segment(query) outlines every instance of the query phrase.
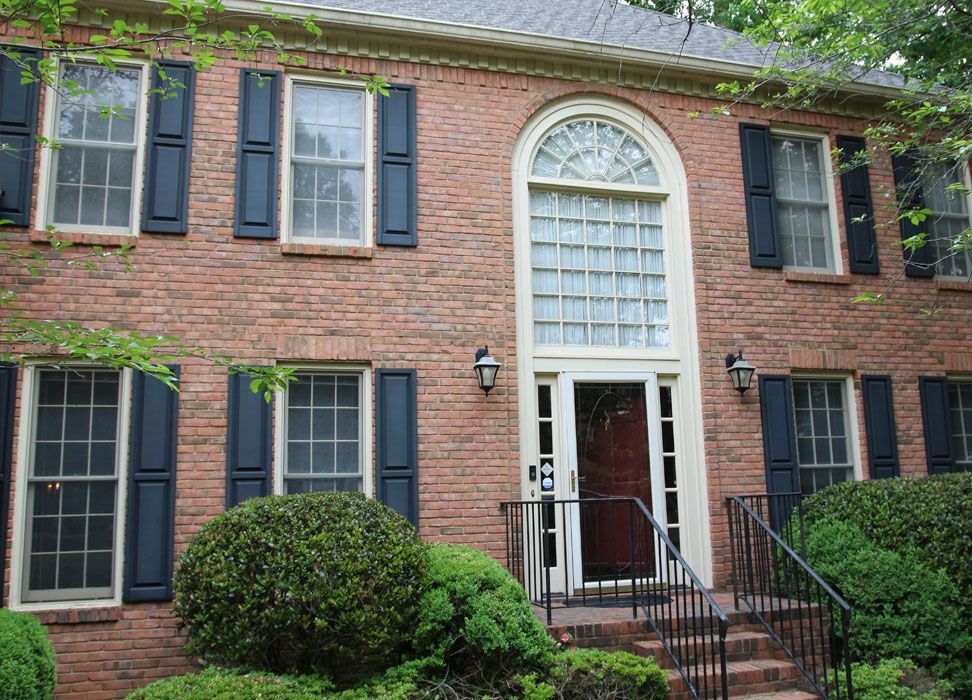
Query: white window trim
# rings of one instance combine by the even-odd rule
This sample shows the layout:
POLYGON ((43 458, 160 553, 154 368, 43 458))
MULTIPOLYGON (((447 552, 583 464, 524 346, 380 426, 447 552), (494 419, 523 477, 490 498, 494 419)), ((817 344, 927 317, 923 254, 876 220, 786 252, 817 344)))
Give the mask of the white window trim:
POLYGON ((833 264, 832 268, 797 266, 784 265, 784 270, 822 274, 839 275, 843 274, 843 261, 840 242, 841 238, 837 212, 837 203, 835 182, 829 134, 823 134, 819 132, 782 127, 770 126, 770 133, 771 139, 774 135, 794 137, 818 142, 821 151, 820 155, 823 165, 824 189, 827 200, 830 230, 830 239, 828 243, 828 251, 833 264))
POLYGON ((281 172, 281 205, 280 210, 281 242, 328 246, 357 247, 372 248, 374 237, 374 186, 376 151, 374 128, 375 112, 375 96, 365 89, 360 81, 350 79, 296 72, 285 75, 285 93, 283 116, 281 172), (294 236, 291 231, 292 207, 291 159, 293 131, 294 86, 301 83, 321 86, 360 90, 364 98, 363 152, 364 158, 362 210, 361 214, 363 235, 359 241, 294 236))
MULTIPOLYGON (((857 403, 858 399, 853 376, 842 374, 811 372, 799 372, 791 375, 791 381, 842 381, 844 388, 845 410, 845 429, 849 442, 849 456, 852 462, 853 474, 853 481, 860 481, 864 479, 860 432, 862 425, 858 419, 857 403)), ((791 403, 794 421, 794 437, 796 437, 795 412, 795 404, 791 403)), ((800 467, 798 455, 795 455, 797 464, 798 476, 800 467)))
MULTIPOLYGON (((362 467, 362 491, 368 498, 374 498, 374 470, 372 436, 373 432, 373 408, 372 373, 370 365, 329 363, 278 363, 278 366, 293 369, 297 373, 343 374, 361 377, 360 389, 359 415, 361 436, 360 447, 360 456, 362 467)), ((286 410, 285 391, 275 393, 274 405, 273 493, 279 495, 284 493, 284 456, 286 432, 286 410)))
MULTIPOLYGON (((114 542, 115 554, 112 586, 114 595, 109 598, 32 602, 22 602, 24 568, 27 559, 25 550, 27 531, 26 507, 33 426, 37 397, 39 372, 47 363, 40 361, 24 368, 21 386, 15 476, 9 604, 11 609, 21 611, 35 611, 98 608, 121 605, 124 574, 124 540, 127 518, 128 453, 130 428, 132 374, 130 369, 120 369, 119 406, 118 480, 114 542)), ((67 366, 82 369, 106 369, 101 365, 75 363, 67 366)))
MULTIPOLYGON (((145 153, 148 139, 147 129, 148 96, 151 77, 149 62, 125 59, 116 62, 117 67, 134 68, 141 70, 140 91, 135 119, 135 155, 133 164, 131 210, 131 225, 127 227, 99 226, 84 224, 57 224, 57 230, 66 233, 86 233, 102 235, 126 235, 137 236, 141 227, 141 219, 145 153)), ((37 228, 43 230, 52 224, 51 206, 54 200, 53 163, 54 155, 51 148, 41 148, 40 171, 40 185, 38 189, 37 228)), ((57 93, 51 86, 45 86, 43 133, 48 138, 55 138, 57 93)), ((61 65, 65 59, 57 58, 56 73, 60 77, 61 65)), ((93 62, 78 61, 82 63, 98 64, 93 62)))
MULTIPOLYGON (((962 176, 962 183, 970 190, 966 197, 966 226, 972 228, 972 178, 970 178, 968 163, 961 163, 959 166, 962 176)), ((972 276, 968 275, 947 275, 938 273, 936 265, 934 278, 939 280, 948 281, 972 282, 972 276)), ((972 252, 966 251, 964 253, 972 262, 972 252)))
MULTIPOLYGON (((519 391, 521 490, 523 497, 529 500, 531 484, 527 478, 537 411, 534 385, 536 374, 591 371, 653 372, 661 376, 677 377, 679 435, 681 439, 680 504, 682 520, 681 551, 703 582, 711 583, 713 574, 706 457, 701 440, 686 437, 703 435, 700 366, 686 174, 677 148, 662 128, 643 111, 618 100, 588 94, 563 98, 537 111, 522 128, 513 153, 511 173, 512 190, 517 333, 517 372, 521 386, 519 391), (529 182, 542 180, 530 177, 533 158, 544 137, 558 125, 582 117, 591 117, 617 123, 640 137, 654 160, 666 196, 662 203, 666 252, 666 273, 668 288, 680 290, 669 299, 670 349, 618 349, 598 347, 535 347, 533 330, 530 263, 527 245, 529 238, 529 182)), ((646 198, 659 193, 644 192, 646 198)))

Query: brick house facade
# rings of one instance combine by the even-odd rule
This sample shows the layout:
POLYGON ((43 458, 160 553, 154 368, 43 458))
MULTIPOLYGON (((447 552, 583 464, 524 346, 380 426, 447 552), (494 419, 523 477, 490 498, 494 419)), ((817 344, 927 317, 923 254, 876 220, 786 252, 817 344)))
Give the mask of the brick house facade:
MULTIPOLYGON (((891 377, 896 474, 928 474, 933 401, 920 399, 919 377, 953 378, 951 415, 962 416, 960 379, 970 376, 972 285, 950 276, 901 278, 883 307, 852 304, 853 296, 878 288, 902 266, 899 230, 883 196, 895 186, 890 157, 876 152, 867 172, 875 218, 874 274, 852 272, 843 181, 828 164, 838 136, 861 136, 878 88, 824 111, 771 113, 745 103, 714 119, 715 84, 745 65, 687 60, 662 70, 657 59, 635 49, 623 62, 578 43, 571 52, 485 25, 439 40, 419 15, 406 20, 357 15, 351 7, 331 11, 321 52, 300 52, 309 64, 301 70, 282 69, 268 52, 252 63, 228 59, 194 76, 186 233, 145 232, 135 211, 131 233, 104 233, 101 226, 61 226, 72 246, 36 277, 4 262, 5 284, 30 316, 176 336, 191 345, 249 364, 289 364, 339 386, 338 399, 310 417, 343 415, 339 387, 346 381, 350 422, 316 447, 357 451, 345 481, 322 479, 327 488, 382 489, 381 462, 396 434, 375 393, 384 379, 404 378, 414 394, 418 526, 425 539, 471 544, 503 559, 506 536, 500 502, 534 497, 544 488, 527 471, 540 462, 538 384, 553 398, 556 460, 577 466, 561 427, 571 404, 562 394, 590 380, 642 386, 674 396, 676 480, 665 483, 658 455, 652 455, 650 492, 675 512, 683 553, 705 582, 719 588, 727 583, 728 552, 723 500, 727 495, 768 490, 760 387, 739 396, 726 376, 725 355, 742 349, 761 377, 785 377, 786 390, 809 398, 829 391, 825 415, 845 422, 844 459, 830 458, 852 478, 870 478, 876 462, 861 379, 891 377), (664 272, 662 324, 641 315, 635 350, 601 350, 575 335, 575 345, 535 342, 539 312, 529 286, 541 265, 530 261, 531 194, 613 198, 616 212, 628 201, 659 201, 662 218, 640 220, 645 229, 661 224, 664 272), (379 240, 379 101, 359 93, 363 153, 360 239, 317 242, 297 235, 290 201, 295 87, 348 92, 350 84, 318 81, 337 63, 414 89, 415 245, 383 245, 379 240), (766 145, 777 135, 818 149, 823 220, 831 221, 826 265, 753 265, 739 124, 767 126, 766 145), (269 238, 239 237, 240 94, 251 71, 280 71, 274 107, 281 140, 270 156, 279 170, 272 204, 279 216, 269 238), (586 118, 632 136, 652 161, 657 179, 626 183, 572 177, 559 184, 532 171, 538 147, 559 127, 586 118), (91 246, 132 243, 130 273, 110 263, 91 271, 65 264, 91 246), (486 343, 502 365, 496 387, 485 399, 472 373, 473 352, 486 343), (942 312, 925 319, 919 309, 938 305, 942 312), (649 332, 671 327, 662 341, 649 332)), ((59 657, 59 696, 116 697, 149 681, 190 669, 169 602, 121 602, 127 567, 123 525, 133 456, 125 454, 136 417, 126 408, 133 377, 121 376, 117 413, 116 496, 106 596, 30 598, 27 498, 40 499, 28 473, 36 456, 40 369, 11 372, 10 464, 3 591, 6 606, 35 610, 48 627, 59 657)), ((273 425, 268 435, 247 436, 244 423, 233 428, 226 370, 201 360, 182 360, 174 456, 174 558, 204 522, 227 507, 228 450, 258 447, 271 457, 261 488, 284 489, 283 461, 296 465, 302 448, 282 433, 285 414, 294 426, 301 400, 281 397, 251 426, 273 425)), ((32 174, 31 225, 6 230, 15 241, 43 242, 52 216, 52 155, 39 148, 32 174)), ((41 89, 36 122, 47 135, 56 98, 41 89)), ((588 314, 584 333, 596 333, 589 291, 579 293, 588 314)), ((568 471, 555 471, 553 492, 567 496, 568 471)), ((797 432, 797 439, 840 441, 834 426, 826 436, 797 432)), ((136 126, 146 128, 147 100, 136 107, 136 126)), ((64 391, 71 378, 47 378, 52 391, 64 391)), ((135 166, 145 162, 148 145, 136 145, 135 166)), ((613 339, 629 327, 612 315, 613 339)), ((151 73, 136 66, 142 89, 151 73)), ((610 274, 624 274, 616 257, 610 274)), ((133 193, 144 186, 137 170, 133 193)), ((588 249, 588 281, 595 274, 588 249)))

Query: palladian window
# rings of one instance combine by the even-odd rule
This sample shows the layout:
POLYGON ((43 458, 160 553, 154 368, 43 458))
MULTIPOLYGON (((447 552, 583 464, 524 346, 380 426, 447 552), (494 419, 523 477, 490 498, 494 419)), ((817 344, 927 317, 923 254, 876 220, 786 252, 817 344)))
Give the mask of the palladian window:
POLYGON ((610 123, 594 119, 580 119, 558 127, 542 141, 532 163, 530 179, 530 249, 534 343, 539 346, 587 346, 664 349, 669 347, 668 283, 666 279, 665 226, 659 175, 648 151, 634 135, 610 123))

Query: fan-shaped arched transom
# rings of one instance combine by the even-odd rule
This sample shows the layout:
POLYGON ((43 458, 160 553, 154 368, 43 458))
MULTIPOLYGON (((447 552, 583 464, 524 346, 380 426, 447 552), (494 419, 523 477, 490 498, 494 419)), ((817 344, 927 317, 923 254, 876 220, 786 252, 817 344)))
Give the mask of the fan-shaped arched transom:
POLYGON ((569 122, 557 128, 546 137, 540 145, 533 163, 532 176, 550 177, 574 180, 659 186, 660 182, 657 170, 646 149, 627 131, 613 124, 597 119, 586 118, 569 122))

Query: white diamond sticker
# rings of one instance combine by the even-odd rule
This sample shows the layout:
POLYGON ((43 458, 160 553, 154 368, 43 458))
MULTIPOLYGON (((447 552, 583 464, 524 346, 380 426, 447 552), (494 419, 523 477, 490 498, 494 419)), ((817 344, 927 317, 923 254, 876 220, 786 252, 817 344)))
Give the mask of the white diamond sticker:
POLYGON ((541 466, 541 471, 543 475, 548 476, 553 473, 553 468, 550 463, 546 463, 541 466))

